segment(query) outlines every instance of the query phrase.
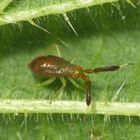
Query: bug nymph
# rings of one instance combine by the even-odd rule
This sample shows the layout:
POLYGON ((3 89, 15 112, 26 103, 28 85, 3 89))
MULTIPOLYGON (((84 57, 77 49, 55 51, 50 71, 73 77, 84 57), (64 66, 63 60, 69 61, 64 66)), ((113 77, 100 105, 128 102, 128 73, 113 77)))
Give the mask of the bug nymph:
MULTIPOLYGON (((84 80, 86 83, 86 104, 89 105, 90 105, 91 101, 91 82, 89 78, 86 74, 89 73, 108 72, 106 71, 115 71, 122 67, 131 64, 129 63, 123 65, 117 66, 117 65, 102 67, 89 69, 85 69, 78 65, 72 64, 71 62, 67 61, 60 57, 56 56, 49 55, 47 56, 41 56, 36 58, 28 65, 31 71, 37 75, 41 77, 48 78, 52 78, 42 84, 45 85, 47 85, 51 83, 58 77, 61 79, 62 83, 64 83, 64 81, 63 77, 75 78, 79 78, 84 80)), ((75 82, 71 80, 74 84, 75 82)), ((64 87, 63 85, 62 89, 64 87)))

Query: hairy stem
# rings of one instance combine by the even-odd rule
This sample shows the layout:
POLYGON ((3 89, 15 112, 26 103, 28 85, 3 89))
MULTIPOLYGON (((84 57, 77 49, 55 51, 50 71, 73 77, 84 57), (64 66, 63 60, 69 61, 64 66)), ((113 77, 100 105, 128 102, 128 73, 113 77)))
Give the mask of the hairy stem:
POLYGON ((63 14, 76 9, 85 8, 95 5, 98 5, 111 2, 110 3, 118 1, 119 0, 68 0, 70 1, 60 2, 62 3, 53 4, 53 3, 49 5, 47 4, 41 7, 39 7, 28 9, 22 9, 18 11, 16 9, 13 13, 12 11, 8 12, 8 11, 6 12, 2 15, 0 15, 0 25, 2 25, 12 23, 16 23, 22 21, 26 21, 43 16, 46 16, 52 14, 63 14))
POLYGON ((51 104, 49 100, 18 100, 6 99, 0 101, 0 113, 60 113, 79 114, 93 114, 112 115, 119 115, 136 116, 140 116, 140 103, 130 103, 112 102, 107 102, 109 103, 101 102, 97 102, 91 105, 92 106, 87 106, 85 102, 77 101, 52 101, 51 104))

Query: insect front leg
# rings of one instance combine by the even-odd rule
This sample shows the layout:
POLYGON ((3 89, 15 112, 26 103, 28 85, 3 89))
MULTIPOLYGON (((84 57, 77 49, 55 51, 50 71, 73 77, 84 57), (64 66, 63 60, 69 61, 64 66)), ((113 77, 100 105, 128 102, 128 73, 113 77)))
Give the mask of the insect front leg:
POLYGON ((85 80, 86 84, 86 104, 89 105, 90 105, 91 101, 91 83, 88 76, 87 76, 83 74, 73 74, 72 77, 75 78, 80 78, 84 80, 85 80))

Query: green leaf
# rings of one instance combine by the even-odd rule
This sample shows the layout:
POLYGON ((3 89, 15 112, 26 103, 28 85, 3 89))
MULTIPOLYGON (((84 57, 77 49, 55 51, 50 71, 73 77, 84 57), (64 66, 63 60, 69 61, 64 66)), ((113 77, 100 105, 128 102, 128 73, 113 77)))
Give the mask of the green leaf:
MULTIPOLYGON (((0 112, 6 114, 1 114, 0 119, 0 138, 9 140, 16 139, 43 139, 58 140, 63 139, 67 140, 84 139, 118 139, 136 140, 140 139, 139 132, 139 118, 134 116, 139 116, 139 104, 140 98, 139 93, 140 89, 139 85, 140 81, 139 70, 140 62, 140 45, 139 41, 140 35, 140 8, 139 1, 121 1, 117 2, 104 0, 96 1, 98 0, 75 0, 65 1, 67 0, 55 1, 40 0, 32 1, 14 0, 12 1, 4 0, 0 2, 0 25, 4 25, 0 27, 0 96, 1 100, 0 105, 0 112), (38 87, 37 84, 45 80, 34 76, 28 68, 28 64, 35 58, 42 55, 58 55, 57 47, 62 57, 84 68, 94 68, 102 66, 115 65, 121 65, 129 62, 136 64, 121 69, 115 72, 94 74, 89 75, 92 85, 91 89, 93 106, 93 110, 94 115, 89 115, 90 110, 87 106, 87 114, 81 114, 85 109, 86 105, 85 100, 85 91, 74 86, 66 77, 67 83, 63 92, 58 96, 54 93, 62 86, 59 79, 50 85, 45 87, 38 87), (55 113, 60 114, 45 114, 50 109, 46 107, 46 111, 42 111, 44 106, 39 102, 45 100, 55 103, 54 99, 58 103, 56 106, 58 112, 53 108, 55 113), (71 101, 76 104, 71 106, 71 111, 67 110, 64 112, 58 108, 64 109, 63 100, 70 106, 71 101), (80 105, 82 102, 82 106, 77 113, 75 107, 80 105), (18 108, 23 114, 18 115, 18 108), (119 116, 117 115, 131 115, 129 116, 119 116), (117 105, 111 108, 113 104, 117 105), (13 113, 8 115, 8 112, 13 113), (121 112, 122 107, 124 111, 121 112), (99 113, 96 109, 100 111, 99 113)), ((74 79, 81 87, 85 88, 85 82, 80 79, 74 79)))

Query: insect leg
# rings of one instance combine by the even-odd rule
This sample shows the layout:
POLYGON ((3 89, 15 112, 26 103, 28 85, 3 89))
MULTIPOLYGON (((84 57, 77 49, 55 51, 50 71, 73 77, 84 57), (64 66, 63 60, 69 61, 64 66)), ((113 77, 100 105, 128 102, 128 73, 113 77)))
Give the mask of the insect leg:
POLYGON ((79 85, 76 81, 71 78, 69 78, 70 82, 78 88, 84 91, 85 91, 85 89, 79 85))
POLYGON ((59 93, 64 89, 65 85, 66 87, 66 82, 64 78, 62 76, 60 79, 62 83, 62 87, 58 90, 56 91, 55 95, 52 95, 51 98, 50 104, 52 101, 52 100, 56 98, 57 96, 59 100, 60 99, 61 99, 62 94, 59 93), (58 96, 58 95, 59 95, 60 96, 58 96))
POLYGON ((90 105, 91 101, 91 83, 88 76, 87 76, 83 74, 73 74, 72 77, 75 78, 80 78, 86 81, 86 104, 89 105, 90 105))
POLYGON ((62 84, 62 87, 57 91, 60 92, 64 89, 65 85, 66 87, 66 82, 65 78, 61 77, 60 79, 62 84))
POLYGON ((55 81, 56 77, 53 77, 41 83, 37 84, 37 86, 46 86, 50 84, 55 81))
POLYGON ((119 65, 114 65, 110 66, 102 67, 91 69, 85 69, 84 72, 89 73, 95 73, 102 72, 115 71, 121 68, 129 65, 133 65, 133 63, 125 63, 127 64, 119 65))
POLYGON ((61 92, 64 88, 66 85, 66 81, 64 77, 60 77, 60 80, 62 84, 62 86, 58 91, 57 89, 56 96, 58 96, 58 94, 60 99, 62 95, 62 94, 59 95, 60 92, 61 94, 61 92))
POLYGON ((60 49, 59 49, 58 45, 55 45, 57 52, 58 56, 61 57, 60 49))

